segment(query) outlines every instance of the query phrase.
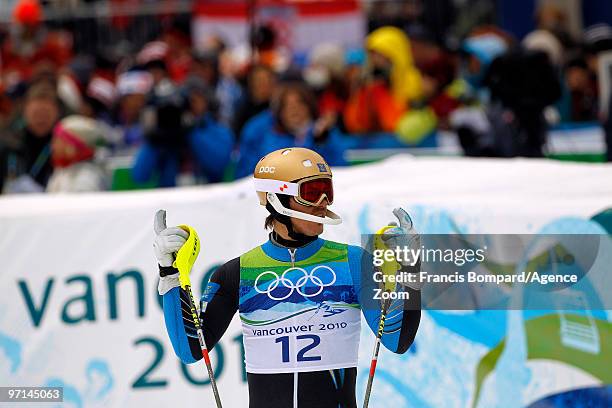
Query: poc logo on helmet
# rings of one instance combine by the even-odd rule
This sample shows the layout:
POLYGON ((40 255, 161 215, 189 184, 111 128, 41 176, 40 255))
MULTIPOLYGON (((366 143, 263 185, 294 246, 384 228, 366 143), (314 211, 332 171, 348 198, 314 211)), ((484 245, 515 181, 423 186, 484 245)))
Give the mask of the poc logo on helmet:
POLYGON ((275 173, 275 167, 271 166, 261 166, 259 169, 259 173, 275 173))

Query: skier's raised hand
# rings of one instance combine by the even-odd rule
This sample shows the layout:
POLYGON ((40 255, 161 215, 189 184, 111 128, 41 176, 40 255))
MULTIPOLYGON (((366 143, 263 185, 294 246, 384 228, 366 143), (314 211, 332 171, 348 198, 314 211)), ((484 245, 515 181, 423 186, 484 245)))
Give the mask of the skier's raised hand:
POLYGON ((166 210, 160 209, 155 213, 154 224, 155 238, 153 246, 158 263, 161 267, 169 267, 173 265, 175 254, 185 243, 189 235, 187 231, 179 227, 173 227, 167 228, 166 223, 166 210))
MULTIPOLYGON (((398 247, 409 249, 413 255, 420 249, 421 245, 420 235, 414 227, 413 221, 408 213, 402 208, 398 207, 393 210, 393 214, 399 220, 399 226, 394 222, 389 223, 389 227, 383 232, 382 239, 386 245, 393 249, 398 247)), ((402 272, 414 274, 418 274, 420 270, 420 259, 412 259, 407 262, 400 262, 402 265, 402 272)), ((415 282, 406 283, 402 282, 401 284, 416 290, 420 290, 422 286, 421 280, 415 278, 415 282)))

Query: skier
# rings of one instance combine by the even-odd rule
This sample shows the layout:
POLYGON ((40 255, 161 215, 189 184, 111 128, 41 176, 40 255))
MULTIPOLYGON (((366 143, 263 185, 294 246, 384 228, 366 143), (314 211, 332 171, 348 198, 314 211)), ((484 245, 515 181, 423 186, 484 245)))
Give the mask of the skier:
MULTIPOLYGON (((303 148, 286 148, 269 153, 260 160, 254 171, 255 186, 260 202, 270 213, 265 222, 266 228, 271 228, 268 241, 219 267, 212 275, 201 301, 200 315, 205 342, 209 350, 220 340, 237 310, 241 318, 249 394, 249 408, 355 408, 359 339, 361 327, 360 308, 373 332, 377 332, 381 313, 379 301, 373 301, 371 292, 365 289, 367 278, 362 277, 370 258, 361 248, 322 239, 323 224, 340 224, 341 218, 327 208, 334 200, 331 170, 323 158, 314 151, 303 148)), ((203 358, 189 304, 189 295, 180 287, 178 270, 173 267, 174 255, 186 241, 188 232, 178 227, 166 228, 165 211, 159 210, 155 219, 156 236, 154 246, 160 273, 159 292, 163 297, 165 324, 175 352, 184 363, 192 363, 203 358)), ((409 292, 411 300, 395 300, 388 310, 382 344, 393 353, 405 353, 413 341, 420 321, 420 286, 397 288, 409 292)), ((418 242, 418 236, 406 211, 397 208, 394 212, 400 221, 385 233, 396 246, 418 242)))

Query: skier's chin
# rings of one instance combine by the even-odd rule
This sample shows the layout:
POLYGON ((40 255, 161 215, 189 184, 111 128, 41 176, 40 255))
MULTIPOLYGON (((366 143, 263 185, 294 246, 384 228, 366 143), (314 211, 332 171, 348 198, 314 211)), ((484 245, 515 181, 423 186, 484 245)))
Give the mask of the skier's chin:
POLYGON ((309 221, 299 220, 293 220, 295 231, 308 236, 316 236, 320 235, 323 231, 323 224, 309 221))

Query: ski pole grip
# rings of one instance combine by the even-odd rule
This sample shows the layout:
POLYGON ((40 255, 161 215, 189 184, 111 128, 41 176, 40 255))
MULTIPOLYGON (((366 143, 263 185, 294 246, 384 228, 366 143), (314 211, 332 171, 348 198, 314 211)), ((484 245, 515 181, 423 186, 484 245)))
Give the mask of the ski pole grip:
POLYGON ((179 270, 179 281, 181 288, 185 289, 187 286, 191 286, 190 281, 190 272, 200 252, 200 240, 196 231, 194 228, 188 225, 180 225, 179 227, 187 232, 189 235, 186 241, 176 254, 173 266, 179 270))
MULTIPOLYGON (((374 249, 385 251, 391 248, 383 241, 382 237, 385 232, 390 229, 395 228, 395 226, 388 225, 379 229, 376 233, 374 239, 374 249)), ((395 275, 400 268, 399 262, 395 261, 389 262, 385 261, 381 267, 381 272, 382 270, 384 276, 391 276, 395 275)), ((384 285, 384 290, 387 292, 391 292, 395 290, 395 283, 391 281, 385 280, 384 285)))

